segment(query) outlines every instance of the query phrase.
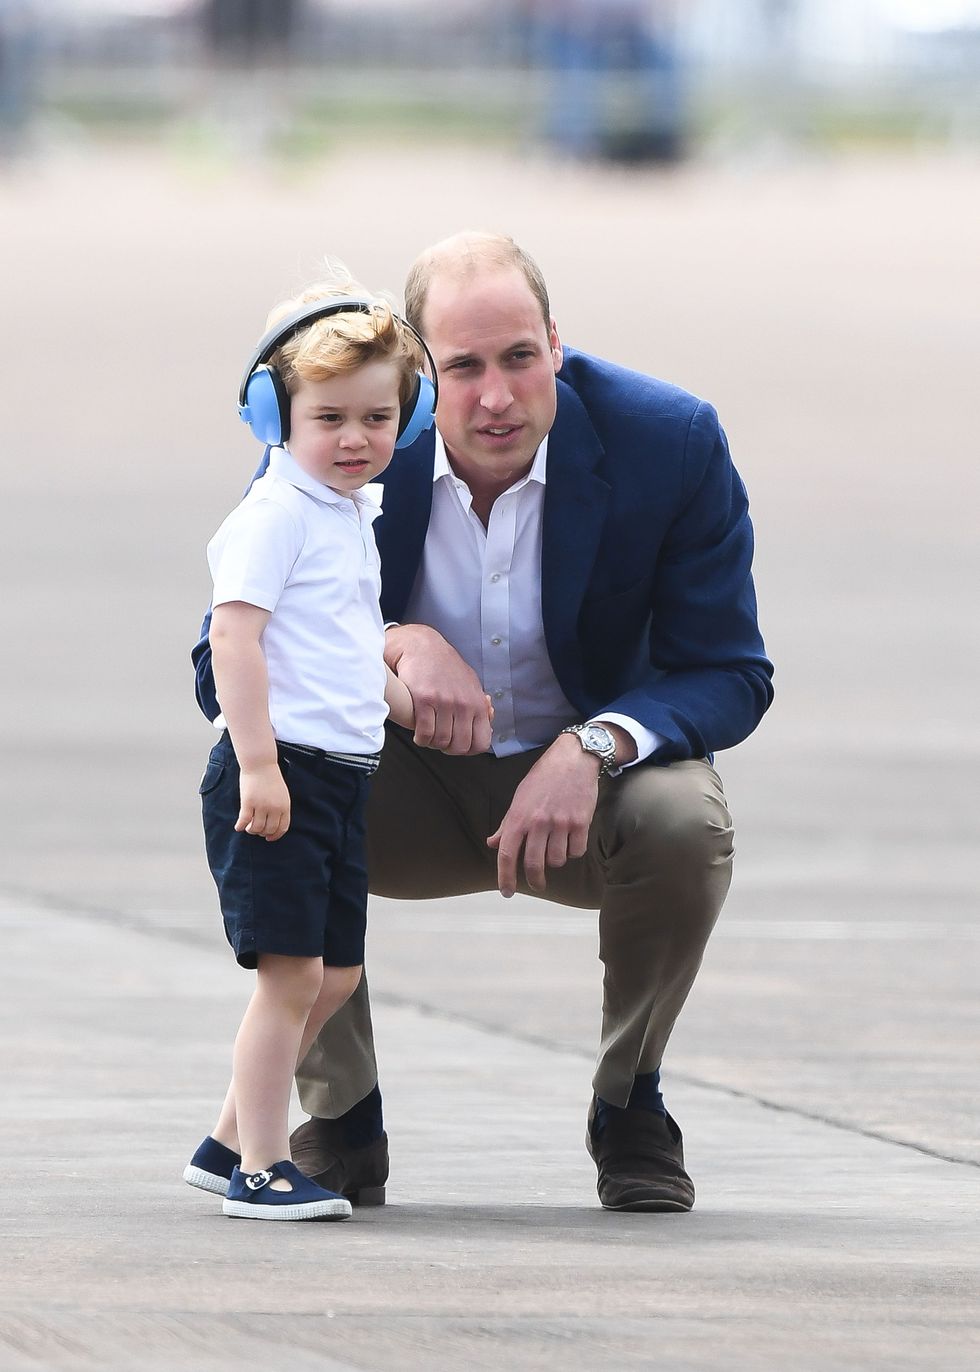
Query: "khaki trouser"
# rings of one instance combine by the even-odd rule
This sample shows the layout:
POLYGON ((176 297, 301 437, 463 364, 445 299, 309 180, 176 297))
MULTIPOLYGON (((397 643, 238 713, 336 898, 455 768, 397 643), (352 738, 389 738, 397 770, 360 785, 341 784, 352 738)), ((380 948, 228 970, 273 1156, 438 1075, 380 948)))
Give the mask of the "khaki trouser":
MULTIPOLYGON (((691 760, 664 767, 640 765, 602 782, 586 855, 548 873, 545 899, 567 906, 599 909, 599 955, 604 966, 601 1044, 593 1084, 595 1092, 613 1105, 625 1105, 635 1074, 657 1070, 674 1023, 692 985, 731 881, 734 834, 720 779, 707 760, 691 760)), ((368 866, 371 893, 401 899, 432 899, 496 889, 496 855, 486 847, 486 837, 497 829, 516 789, 542 750, 499 759, 489 755, 458 759, 415 746, 406 731, 390 728, 368 809, 368 866)), ((366 980, 323 1030, 296 1073, 301 1102, 310 1114, 329 1119, 343 1113, 370 1091, 378 1078, 366 980)))

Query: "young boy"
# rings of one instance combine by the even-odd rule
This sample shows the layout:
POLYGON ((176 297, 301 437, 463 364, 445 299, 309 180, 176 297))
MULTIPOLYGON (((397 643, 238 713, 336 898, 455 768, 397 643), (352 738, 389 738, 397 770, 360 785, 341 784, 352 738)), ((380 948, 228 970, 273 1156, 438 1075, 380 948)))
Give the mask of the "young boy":
POLYGON ((242 383, 242 414, 259 437, 273 445, 268 468, 207 546, 214 587, 210 639, 223 734, 210 756, 201 788, 207 851, 228 937, 240 965, 257 969, 256 986, 235 1041, 232 1081, 216 1124, 183 1173, 189 1183, 224 1195, 224 1214, 272 1221, 350 1217, 350 1202, 305 1178, 289 1159, 287 1114, 294 1071, 324 1023, 350 996, 361 978, 367 893, 363 816, 370 775, 377 766, 385 717, 412 728, 412 696, 384 665, 379 562, 372 529, 381 487, 368 484, 389 465, 399 433, 431 424, 433 391, 420 372, 424 360, 419 338, 384 302, 371 300, 340 275, 276 311, 242 383))

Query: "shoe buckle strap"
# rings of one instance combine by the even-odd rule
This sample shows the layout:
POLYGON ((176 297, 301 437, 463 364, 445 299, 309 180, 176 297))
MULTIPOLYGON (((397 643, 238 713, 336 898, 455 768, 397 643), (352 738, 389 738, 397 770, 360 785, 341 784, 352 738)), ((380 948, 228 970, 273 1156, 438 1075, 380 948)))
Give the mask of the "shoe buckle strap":
POLYGON ((273 1173, 266 1169, 244 1177, 245 1184, 248 1189, 253 1192, 257 1192, 270 1183, 273 1179, 273 1173))

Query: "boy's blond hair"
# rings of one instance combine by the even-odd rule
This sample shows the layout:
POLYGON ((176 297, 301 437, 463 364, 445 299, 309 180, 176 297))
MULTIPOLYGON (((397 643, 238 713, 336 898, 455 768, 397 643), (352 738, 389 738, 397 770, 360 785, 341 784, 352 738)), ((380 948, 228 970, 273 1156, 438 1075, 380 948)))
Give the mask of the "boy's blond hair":
POLYGON ((268 360, 280 374, 288 393, 293 394, 301 381, 323 381, 355 370, 373 361, 392 362, 399 370, 399 403, 405 405, 414 391, 417 372, 423 369, 424 353, 413 333, 397 315, 388 301, 364 290, 340 261, 328 258, 326 278, 307 287, 296 296, 276 306, 268 317, 267 330, 298 309, 337 297, 351 296, 371 301, 370 313, 352 311, 331 315, 313 322, 288 338, 268 360))

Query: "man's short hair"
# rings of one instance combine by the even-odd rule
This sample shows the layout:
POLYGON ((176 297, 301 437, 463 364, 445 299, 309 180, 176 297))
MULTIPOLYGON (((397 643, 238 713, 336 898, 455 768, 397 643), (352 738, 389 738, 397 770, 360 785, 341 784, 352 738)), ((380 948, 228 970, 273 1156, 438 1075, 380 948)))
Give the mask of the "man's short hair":
POLYGON ((441 271, 447 270, 465 276, 480 267, 517 268, 524 277, 541 310, 546 329, 551 328, 551 313, 548 293, 543 274, 534 259, 509 236, 477 231, 466 231, 444 240, 424 250, 409 269, 405 289, 405 312, 407 320, 424 335, 422 320, 427 294, 433 278, 441 271))

